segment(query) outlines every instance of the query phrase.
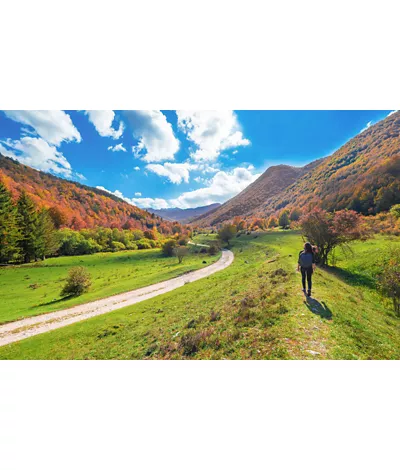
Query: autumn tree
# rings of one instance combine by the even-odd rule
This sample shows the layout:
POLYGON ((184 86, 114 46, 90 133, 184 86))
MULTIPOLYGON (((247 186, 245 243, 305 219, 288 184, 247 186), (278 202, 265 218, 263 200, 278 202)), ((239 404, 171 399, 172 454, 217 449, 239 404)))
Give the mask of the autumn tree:
POLYGON ((230 241, 235 235, 237 231, 235 225, 231 224, 225 224, 218 232, 218 237, 221 241, 226 242, 229 247, 230 243, 230 241))
POLYGON ((53 223, 55 228, 58 229, 62 226, 67 225, 68 219, 65 213, 59 208, 55 206, 48 208, 48 214, 50 217, 53 223))
POLYGON ((38 216, 36 210, 36 208, 33 202, 27 195, 24 190, 20 195, 17 202, 17 224, 20 234, 18 241, 18 245, 21 251, 25 263, 29 263, 35 256, 36 250, 36 232, 38 216))
POLYGON ((171 239, 164 242, 164 244, 162 246, 162 251, 165 256, 171 256, 174 254, 174 250, 176 246, 177 243, 175 239, 171 239))
POLYGON ((187 247, 178 245, 178 246, 175 247, 173 251, 175 255, 178 259, 179 264, 182 263, 183 259, 188 255, 189 251, 187 247))
POLYGON ((299 208, 298 207, 294 207, 291 211, 289 215, 289 219, 294 222, 299 220, 301 216, 301 212, 299 208))
POLYGON ((13 259, 13 257, 17 255, 18 251, 18 247, 17 243, 19 234, 16 223, 16 211, 12 201, 11 195, 4 185, 0 182, 0 263, 6 263, 13 259))
POLYGON ((318 246, 320 260, 323 265, 328 265, 328 257, 334 248, 341 245, 345 245, 352 241, 363 237, 363 233, 361 225, 361 218, 357 212, 350 210, 344 210, 333 213, 329 213, 321 209, 317 208, 310 212, 302 216, 300 220, 303 236, 312 244, 318 246))
POLYGON ((290 223, 289 214, 287 210, 285 210, 281 212, 279 216, 279 227, 280 225, 283 229, 287 229, 289 227, 290 223))
POLYGON ((382 271, 378 278, 378 287, 382 294, 388 296, 392 300, 395 313, 400 316, 400 249, 396 249, 391 251, 389 255, 389 259, 386 259, 382 267, 382 271))
POLYGON ((268 228, 274 228, 278 226, 278 221, 276 217, 272 215, 272 216, 269 217, 268 222, 268 228))

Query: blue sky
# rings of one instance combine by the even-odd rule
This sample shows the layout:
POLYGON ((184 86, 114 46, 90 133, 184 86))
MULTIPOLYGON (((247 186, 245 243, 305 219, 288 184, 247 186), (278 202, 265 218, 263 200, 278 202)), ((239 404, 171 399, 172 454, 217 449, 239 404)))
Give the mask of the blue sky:
POLYGON ((301 166, 321 157, 329 155, 364 129, 387 116, 390 110, 382 111, 6 111, 0 112, 0 153, 17 159, 30 166, 62 177, 105 189, 138 206, 158 208, 173 207, 189 208, 224 201, 240 192, 270 166, 282 163, 301 166))

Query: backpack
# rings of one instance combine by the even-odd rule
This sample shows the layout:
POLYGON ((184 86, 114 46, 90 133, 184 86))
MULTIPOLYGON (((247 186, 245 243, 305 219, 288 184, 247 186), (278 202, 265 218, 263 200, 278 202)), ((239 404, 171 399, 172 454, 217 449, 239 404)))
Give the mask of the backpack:
POLYGON ((311 253, 301 252, 299 258, 299 263, 302 268, 311 268, 313 263, 313 253, 311 253))

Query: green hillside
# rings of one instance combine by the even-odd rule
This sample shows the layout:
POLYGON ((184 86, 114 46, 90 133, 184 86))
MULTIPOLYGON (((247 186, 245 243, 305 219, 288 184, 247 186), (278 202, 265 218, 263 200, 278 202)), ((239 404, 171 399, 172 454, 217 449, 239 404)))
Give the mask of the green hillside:
POLYGON ((354 255, 344 257, 338 253, 337 267, 317 270, 314 281, 314 299, 306 299, 300 290, 300 277, 296 270, 297 255, 302 245, 301 236, 295 232, 276 231, 257 235, 244 235, 234 240, 235 261, 228 268, 210 277, 187 285, 175 291, 120 310, 0 348, 0 358, 29 359, 184 359, 291 359, 400 359, 400 319, 392 313, 391 305, 375 291, 375 271, 382 254, 391 244, 398 244, 398 240, 380 236, 365 242, 353 243, 354 255))

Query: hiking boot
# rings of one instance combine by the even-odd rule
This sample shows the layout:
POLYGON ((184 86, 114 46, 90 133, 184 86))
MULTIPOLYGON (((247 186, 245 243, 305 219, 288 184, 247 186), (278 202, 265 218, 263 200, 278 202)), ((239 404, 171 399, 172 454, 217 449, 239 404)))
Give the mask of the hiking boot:
POLYGON ((305 295, 306 293, 306 289, 302 289, 302 291, 305 295))
POLYGON ((307 292, 307 296, 310 297, 311 297, 311 292, 309 289, 307 292))

